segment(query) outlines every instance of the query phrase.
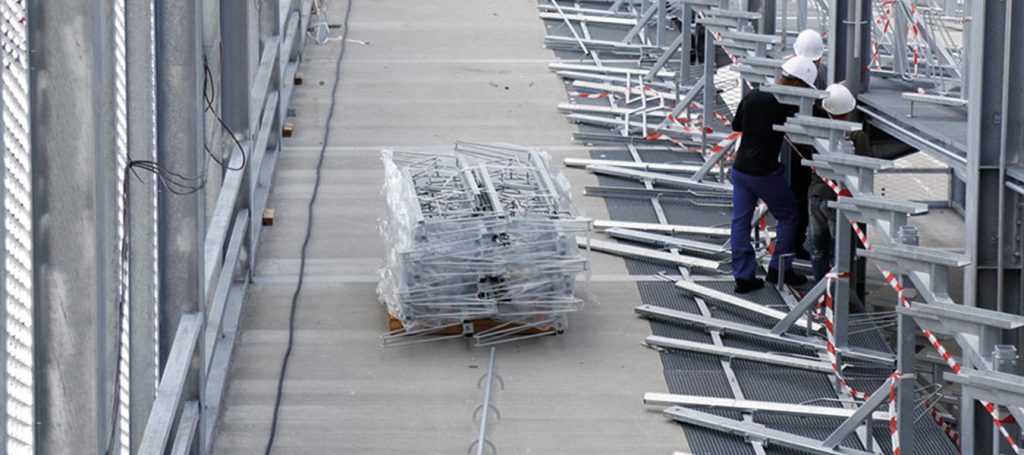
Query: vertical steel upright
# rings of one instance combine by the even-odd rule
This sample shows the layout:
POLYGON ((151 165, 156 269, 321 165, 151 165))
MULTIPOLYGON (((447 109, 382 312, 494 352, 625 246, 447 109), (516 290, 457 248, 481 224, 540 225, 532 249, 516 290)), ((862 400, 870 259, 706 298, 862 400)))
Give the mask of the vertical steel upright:
MULTIPOLYGON (((1024 165, 1024 102, 1020 95, 1024 85, 1024 37, 1018 28, 1024 21, 1024 5, 1011 1, 976 1, 969 2, 971 22, 969 41, 971 45, 968 66, 968 136, 966 217, 965 222, 966 251, 974 260, 965 270, 964 291, 964 304, 1022 315, 1022 285, 1022 241, 1020 233, 1022 202, 1021 195, 1006 188, 1007 167, 1024 165)), ((990 435, 994 428, 983 409, 977 406, 974 415, 974 428, 964 428, 964 451, 979 454, 993 453, 990 435)), ((1021 341, 1020 333, 1011 333, 1002 342, 1016 345, 1021 341)))
POLYGON ((864 71, 870 61, 870 46, 872 13, 870 0, 835 0, 830 3, 829 12, 829 61, 830 81, 845 81, 845 84, 855 95, 867 90, 870 78, 870 71, 864 71))
POLYGON ((107 448, 113 431, 111 418, 117 334, 117 202, 118 186, 115 129, 112 4, 100 1, 58 0, 28 3, 28 28, 32 62, 29 82, 31 113, 32 187, 44 190, 33 192, 33 229, 34 338, 46 343, 34 343, 35 449, 38 453, 66 453, 70 450, 103 453, 107 448))
MULTIPOLYGON (((156 5, 156 40, 157 124, 157 158, 163 166, 185 176, 197 176, 204 172, 202 92, 203 71, 202 62, 202 10, 200 0, 157 0, 156 5)), ((185 314, 205 311, 205 288, 203 266, 203 241, 205 230, 205 190, 189 194, 171 194, 163 190, 159 196, 159 216, 160 336, 160 363, 164 366, 181 318, 185 314)), ((201 362, 197 358, 193 363, 183 396, 183 401, 200 399, 202 383, 201 362)))
MULTIPOLYGON (((966 251, 975 259, 965 272, 964 299, 968 305, 1022 315, 1022 241, 1019 229, 1022 222, 1022 197, 1006 187, 1007 167, 1024 165, 1024 102, 1020 95, 1024 87, 1024 34, 1024 6, 1011 1, 1001 2, 970 1, 972 24, 970 40, 973 46, 968 67, 971 80, 976 82, 969 86, 968 125, 968 141, 966 229, 966 251)), ((1018 332, 1005 341, 1014 345, 1021 338, 1018 332)))

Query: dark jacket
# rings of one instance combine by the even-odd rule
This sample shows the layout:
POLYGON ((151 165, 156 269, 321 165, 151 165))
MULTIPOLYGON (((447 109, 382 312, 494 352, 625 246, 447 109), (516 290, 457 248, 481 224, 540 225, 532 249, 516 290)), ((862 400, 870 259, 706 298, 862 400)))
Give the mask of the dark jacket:
POLYGON ((781 125, 798 110, 795 106, 784 105, 777 100, 774 95, 754 89, 745 96, 739 104, 732 125, 733 131, 744 133, 732 168, 748 175, 759 176, 767 175, 777 171, 779 167, 779 154, 784 134, 773 130, 773 125, 781 125))

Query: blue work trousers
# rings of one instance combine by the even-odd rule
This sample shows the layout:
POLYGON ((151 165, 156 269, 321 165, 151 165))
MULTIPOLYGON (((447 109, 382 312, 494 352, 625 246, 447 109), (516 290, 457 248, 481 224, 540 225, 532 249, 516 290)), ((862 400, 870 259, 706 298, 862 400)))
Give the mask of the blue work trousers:
POLYGON ((733 209, 731 231, 732 273, 735 279, 755 279, 756 257, 751 241, 751 234, 753 215, 759 199, 765 201, 770 212, 777 221, 775 249, 770 262, 770 268, 778 269, 783 272, 790 267, 795 246, 796 232, 799 220, 795 198, 781 170, 764 176, 754 176, 732 169, 731 176, 733 187, 733 209), (779 257, 786 255, 783 266, 780 270, 777 262, 779 257))

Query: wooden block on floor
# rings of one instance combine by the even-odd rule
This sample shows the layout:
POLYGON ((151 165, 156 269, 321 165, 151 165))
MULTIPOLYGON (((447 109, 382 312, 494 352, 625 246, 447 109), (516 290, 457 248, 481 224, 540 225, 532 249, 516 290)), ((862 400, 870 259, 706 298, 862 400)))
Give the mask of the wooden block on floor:
POLYGON ((275 210, 274 208, 265 208, 263 212, 262 219, 262 226, 273 226, 274 222, 275 210))
POLYGON ((294 124, 291 122, 286 122, 283 124, 282 131, 282 136, 285 137, 292 137, 292 135, 294 131, 294 124))

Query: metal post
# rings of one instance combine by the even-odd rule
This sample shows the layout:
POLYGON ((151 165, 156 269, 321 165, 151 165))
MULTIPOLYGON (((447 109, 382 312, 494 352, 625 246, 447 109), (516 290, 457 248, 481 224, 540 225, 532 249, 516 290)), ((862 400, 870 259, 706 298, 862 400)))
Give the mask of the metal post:
POLYGON ((46 343, 35 343, 35 449, 37 453, 60 453, 70 450, 103 453, 110 438, 116 328, 117 202, 118 183, 114 120, 113 28, 111 3, 98 1, 56 0, 44 2, 29 2, 28 26, 32 63, 29 82, 31 111, 32 187, 46 189, 33 193, 33 230, 34 296, 34 337, 46 343), (74 390, 67 390, 66 384, 75 384, 74 390), (52 39, 61 35, 70 39, 52 39))
POLYGON ((250 0, 221 0, 221 37, 223 44, 223 64, 220 90, 221 96, 221 115, 227 126, 242 139, 254 133, 252 129, 255 125, 250 125, 250 99, 253 81, 259 61, 259 43, 258 18, 250 0))
MULTIPOLYGON (((259 64, 260 53, 259 18, 252 2, 248 0, 221 0, 221 36, 223 44, 223 63, 220 88, 221 98, 221 116, 226 125, 247 148, 248 161, 243 176, 237 203, 239 207, 251 207, 251 203, 254 183, 258 178, 254 173, 255 168, 252 157, 261 151, 253 150, 258 123, 252 123, 261 117, 261 112, 251 112, 254 107, 250 97, 257 96, 254 92, 253 84, 259 64)), ((250 229, 258 229, 259 225, 255 223, 257 217, 262 217, 262 213, 251 213, 250 229)), ((248 246, 251 259, 255 252, 254 243, 248 246)), ((253 261, 249 261, 249 267, 253 266, 253 261)))
MULTIPOLYGON (((903 314, 897 314, 898 329, 897 346, 897 371, 901 372, 901 376, 897 381, 897 390, 896 403, 898 428, 897 437, 899 441, 900 453, 915 454, 914 441, 914 430, 916 414, 915 395, 915 346, 916 326, 912 318, 903 314)), ((903 282, 903 276, 899 280, 903 282)))
MULTIPOLYGON (((835 288, 833 296, 833 324, 836 350, 841 350, 848 346, 848 323, 850 292, 850 278, 836 278, 835 283, 835 288)), ((853 252, 851 247, 852 233, 848 218, 842 210, 837 210, 835 248, 835 273, 851 273, 853 252)))
MULTIPOLYGON (((131 335, 128 356, 130 443, 130 451, 135 454, 144 431, 147 417, 154 398, 159 369, 157 324, 159 283, 157 273, 157 231, 156 226, 157 182, 154 175, 140 171, 137 178, 133 176, 130 181, 129 205, 130 221, 126 227, 131 243, 129 290, 131 309, 129 313, 129 331, 131 335)), ((155 59, 154 2, 143 0, 129 0, 124 3, 126 8, 127 116, 127 145, 130 156, 137 160, 156 160, 156 94, 155 75, 152 70, 155 59)))
POLYGON ((845 80, 845 84, 855 95, 867 89, 871 73, 862 70, 870 63, 871 50, 870 46, 871 2, 866 0, 836 0, 829 12, 831 26, 829 39, 830 51, 829 80, 841 81, 845 80))
POLYGON ((797 8, 797 21, 796 26, 797 30, 801 31, 807 28, 807 20, 808 16, 807 14, 808 4, 807 0, 797 0, 796 4, 797 8))
MULTIPOLYGON (((968 130, 966 228, 966 253, 974 258, 965 271, 964 292, 966 304, 1021 315, 1024 296, 1022 277, 1022 239, 1016 235, 1021 221, 1021 196, 1005 187, 1007 166, 1024 162, 1024 129, 1020 128, 1024 115, 1019 94, 1024 87, 1024 71, 1023 38, 1013 26, 1024 22, 1024 7, 1013 8, 1013 2, 990 2, 974 1, 970 3, 972 22, 969 73, 971 81, 968 110, 968 130)), ((1016 344, 1019 333, 1008 333, 1005 343, 1016 344)))
POLYGON ((776 10, 776 0, 762 0, 762 17, 759 23, 760 33, 770 35, 774 35, 776 32, 776 21, 777 17, 776 10))
MULTIPOLYGON (((995 345, 993 352, 993 370, 1003 373, 1016 374, 1018 366, 1019 355, 1015 345, 995 345)), ((1011 448, 1008 443, 998 431, 993 431, 992 436, 993 453, 1012 453, 1011 448)), ((1020 422, 1004 425, 1010 435, 1020 435, 1020 422)), ((1000 408, 1005 414, 1006 408, 1000 408)))
POLYGON ((904 8, 892 8, 893 26, 893 69, 896 74, 901 76, 905 74, 907 62, 907 51, 906 33, 900 31, 906 30, 907 24, 904 8))
MULTIPOLYGON (((158 117, 157 155, 163 166, 184 176, 196 176, 202 172, 203 147, 202 100, 202 17, 200 4, 197 0, 177 1, 162 0, 156 3, 156 68, 158 117)), ((165 364, 181 317, 187 313, 205 312, 203 261, 202 251, 205 228, 204 190, 181 196, 164 191, 159 196, 160 340, 161 367, 165 364)), ((200 362, 193 362, 183 394, 183 401, 200 399, 202 391, 200 362)), ((204 352, 201 339, 200 352, 204 352)))
POLYGON ((680 22, 681 26, 680 31, 681 35, 686 36, 683 40, 680 50, 680 72, 678 79, 681 87, 690 87, 692 83, 692 79, 690 73, 691 61, 691 57, 695 35, 695 29, 691 21, 693 14, 691 8, 688 3, 683 3, 680 12, 680 22))
MULTIPOLYGON (((702 117, 703 121, 707 122, 711 119, 715 93, 714 77, 716 73, 716 63, 714 38, 709 28, 704 27, 704 69, 703 108, 702 117)), ((701 148, 702 156, 706 154, 708 149, 707 128, 702 128, 702 137, 701 148)))
POLYGON ((655 36, 656 38, 656 46, 661 47, 665 45, 665 34, 667 22, 667 0, 657 0, 657 28, 655 36))

